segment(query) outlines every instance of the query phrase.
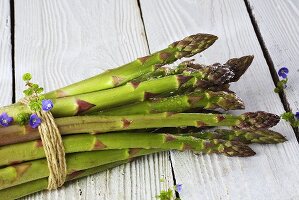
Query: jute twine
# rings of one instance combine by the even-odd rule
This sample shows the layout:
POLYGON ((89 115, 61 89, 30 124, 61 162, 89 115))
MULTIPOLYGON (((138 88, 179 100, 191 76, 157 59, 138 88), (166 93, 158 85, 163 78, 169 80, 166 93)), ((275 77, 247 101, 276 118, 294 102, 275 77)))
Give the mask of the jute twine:
MULTIPOLYGON (((49 171, 48 184, 47 190, 56 189, 64 184, 66 179, 67 171, 64 147, 62 141, 61 135, 57 126, 54 120, 54 118, 51 112, 40 111, 36 113, 38 117, 42 119, 41 123, 38 127, 46 157, 49 171)), ((29 101, 26 97, 18 101, 28 106, 29 101)))

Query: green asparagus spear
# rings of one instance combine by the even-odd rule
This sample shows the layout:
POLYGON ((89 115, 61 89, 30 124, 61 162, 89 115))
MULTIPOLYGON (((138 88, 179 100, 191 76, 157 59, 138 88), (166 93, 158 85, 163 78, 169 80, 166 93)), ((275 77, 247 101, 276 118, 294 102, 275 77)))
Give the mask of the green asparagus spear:
POLYGON ((183 133, 180 134, 186 135, 190 135, 198 138, 205 139, 220 139, 232 141, 239 141, 245 144, 257 143, 264 144, 270 144, 281 143, 287 141, 285 137, 279 133, 271 130, 266 129, 260 130, 237 130, 221 129, 217 129, 213 131, 192 132, 187 134, 183 133))
MULTIPOLYGON (((140 82, 129 82, 122 86, 111 89, 67 97, 63 98, 53 99, 54 107, 51 111, 54 117, 58 117, 71 116, 85 113, 100 109, 100 110, 135 102, 139 102, 158 95, 162 93, 169 95, 171 92, 175 92, 180 88, 184 89, 196 87, 205 88, 228 83, 228 82, 237 80, 240 75, 240 71, 245 72, 240 69, 247 69, 252 60, 252 56, 245 56, 245 57, 233 59, 237 63, 235 69, 229 65, 229 67, 223 68, 219 66, 217 68, 213 65, 202 70, 186 72, 182 74, 167 76, 162 78, 140 82), (238 77, 234 76, 235 72, 232 70, 235 70, 238 77)), ((30 112, 27 106, 20 103, 5 107, 0 108, 0 113, 5 112, 11 117, 16 118, 19 113, 23 112, 28 113, 30 112)))
POLYGON ((222 91, 215 92, 206 90, 207 91, 201 91, 189 93, 184 95, 180 95, 163 98, 155 98, 142 102, 132 104, 113 108, 101 111, 96 111, 89 114, 98 115, 121 115, 144 114, 165 112, 183 112, 190 109, 195 108, 199 108, 203 109, 212 110, 220 108, 226 110, 244 109, 244 104, 240 98, 239 98, 233 93, 222 91))
MULTIPOLYGON (((151 128, 172 127, 181 127, 192 126, 196 127, 217 126, 230 126, 240 129, 249 129, 253 130, 258 129, 267 129, 279 123, 280 117, 274 114, 258 111, 260 112, 250 112, 239 115, 222 114, 202 113, 164 113, 140 115, 118 116, 79 116, 60 118, 54 119, 62 135, 78 133, 102 133, 106 132, 127 130, 151 128)), ((14 125, 4 128, 0 128, 0 146, 28 141, 37 139, 40 137, 37 129, 33 129, 28 126, 23 126, 14 125)))
MULTIPOLYGON (((51 111, 54 117, 72 116, 74 115, 86 113, 88 111, 90 112, 94 110, 107 108, 145 100, 161 93, 168 93, 176 90, 193 76, 173 75, 159 79, 151 80, 139 83, 135 82, 130 82, 122 86, 115 88, 107 90, 68 97, 55 99, 53 101, 54 103, 54 107, 51 111)), ((6 107, 0 108, 0 112, 6 112, 10 117, 16 118, 18 114, 22 112, 29 113, 29 109, 26 105, 19 103, 6 107)))
POLYGON ((182 62, 177 69, 177 71, 184 74, 184 72, 190 73, 191 72, 200 70, 201 71, 205 71, 203 74, 207 77, 209 77, 215 81, 218 77, 218 82, 227 81, 222 79, 224 73, 232 74, 230 73, 233 72, 231 82, 235 82, 238 81, 251 64, 253 60, 254 56, 252 55, 248 55, 238 58, 233 58, 228 60, 225 64, 215 63, 213 65, 207 66, 206 65, 193 63, 193 60, 189 61, 182 62), (224 71, 220 71, 219 67, 220 68, 224 71))
POLYGON ((185 83, 179 90, 175 92, 179 93, 187 89, 194 88, 199 88, 199 89, 225 85, 229 83, 238 81, 252 63, 254 56, 244 56, 240 58, 235 58, 228 60, 225 64, 215 63, 213 65, 207 66, 199 64, 195 64, 191 61, 181 63, 177 70, 181 74, 187 76, 191 74, 196 78, 190 81, 185 83))
POLYGON ((152 54, 148 56, 143 57, 124 65, 114 69, 109 70, 103 73, 85 80, 75 83, 55 91, 46 94, 46 98, 54 98, 63 97, 81 94, 96 91, 112 88, 123 84, 148 72, 150 72, 156 69, 156 65, 163 65, 171 63, 175 61, 184 57, 190 57, 208 48, 217 40, 217 36, 212 35, 208 34, 202 34, 198 34, 192 35, 185 38, 180 41, 175 42, 169 45, 167 48, 152 54))
POLYGON ((178 74, 183 74, 187 75, 196 71, 199 72, 200 77, 197 77, 201 80, 209 81, 211 79, 217 85, 222 85, 229 80, 224 78, 226 77, 231 76, 235 77, 230 82, 235 82, 239 80, 240 77, 244 74, 247 69, 251 64, 254 57, 251 55, 247 55, 249 56, 245 56, 238 58, 233 58, 229 60, 224 64, 216 63, 209 65, 198 64, 194 63, 194 60, 185 61, 181 63, 176 67, 172 68, 164 67, 159 68, 153 71, 143 75, 133 80, 134 81, 140 82, 156 78, 160 78, 166 76, 178 74), (226 76, 223 75, 226 74, 226 76))
MULTIPOLYGON (((151 149, 147 150, 143 149, 121 149, 117 150, 95 151, 76 153, 66 155, 67 169, 67 174, 73 174, 74 172, 99 166, 136 157, 162 151, 158 149, 151 149)), ((38 160, 30 161, 5 167, 0 169, 0 190, 20 184, 43 178, 49 176, 49 172, 46 159, 40 159, 38 160)))
MULTIPOLYGON (((160 141, 160 146, 163 148, 151 149, 130 148, 114 150, 94 151, 79 153, 66 154, 67 170, 68 174, 76 171, 90 168, 109 163, 127 159, 133 157, 144 155, 150 153, 158 152, 162 150, 172 150, 172 149, 184 151, 185 150, 191 150, 197 153, 222 153, 229 156, 240 156, 245 157, 255 155, 254 151, 242 143, 222 140, 205 140, 197 139, 191 136, 178 136, 164 134, 160 135, 157 135, 157 139, 147 142, 149 143, 153 142, 154 143, 160 141)), ((46 159, 40 159, 38 160, 30 161, 6 167, 0 169, 0 189, 3 189, 27 182, 46 177, 49 175, 46 159)), ((115 145, 115 148, 123 148, 121 146, 127 144, 119 144, 115 141, 128 140, 128 135, 121 137, 121 134, 114 137, 113 140, 101 138, 102 141, 93 139, 93 145, 90 147, 94 150, 103 149, 103 145, 108 147, 109 146, 115 145)), ((140 137, 141 143, 153 138, 153 135, 149 134, 147 136, 147 140, 136 134, 136 137, 140 137)), ((76 152, 76 142, 72 147, 76 152)), ((83 141, 84 140, 79 139, 74 142, 83 141)), ((83 151, 87 148, 81 147, 83 151)), ((71 136, 68 140, 73 140, 71 136)), ((147 146, 150 148, 151 144, 147 146)))
MULTIPOLYGON (((285 137, 278 133, 273 131, 267 130, 229 130, 219 129, 214 131, 216 132, 211 131, 195 133, 190 133, 195 137, 203 139, 220 139, 235 140, 240 141, 244 143, 278 143, 286 141, 285 137)), ((7 200, 19 198, 39 191, 47 189, 47 182, 48 184, 47 178, 37 180, 22 184, 2 190, 0 190, 0 196, 7 200)), ((71 174, 67 177, 67 181, 74 179, 81 178, 81 177, 100 172, 113 167, 120 165, 129 161, 130 160, 122 160, 124 161, 116 162, 105 165, 75 172, 71 174)))
MULTIPOLYGON (((0 191, 1 200, 11 200, 16 199, 44 190, 46 190, 48 185, 48 180, 47 178, 44 178, 40 179, 25 183, 11 187, 1 190, 0 191)), ((129 160, 125 160, 111 163, 88 169, 77 171, 72 173, 68 175, 66 181, 69 181, 87 176, 104 171, 111 168, 124 164, 131 161, 133 159, 127 159, 129 160)))
MULTIPOLYGON (((97 109, 102 109, 134 102, 143 100, 163 92, 170 92, 178 89, 180 85, 184 83, 185 77, 177 75, 159 79, 142 82, 139 84, 130 82, 122 86, 111 89, 68 97, 55 99, 53 101, 54 107, 51 111, 54 117, 71 116, 84 113, 87 111, 91 111, 97 109)), ((6 112, 10 116, 15 119, 20 112, 30 112, 29 108, 25 105, 21 103, 18 103, 11 106, 0 108, 0 112, 6 112)))
POLYGON ((157 69, 152 72, 147 73, 143 75, 132 80, 132 82, 142 82, 154 79, 160 78, 171 75, 179 74, 180 73, 175 73, 175 70, 168 67, 158 67, 157 69))
MULTIPOLYGON (((85 134, 72 135, 63 137, 63 142, 66 153, 71 153, 88 151, 118 149, 132 148, 153 149, 161 149, 170 150, 174 149, 179 150, 185 149, 186 147, 196 152, 205 152, 206 145, 212 146, 216 144, 225 143, 228 141, 216 140, 208 140, 198 139, 191 136, 183 136, 159 133, 161 134, 143 133, 122 132, 118 133, 111 133, 95 135, 85 134)), ((40 159, 45 157, 43 146, 41 140, 37 140, 29 142, 4 146, 0 148, 0 166, 32 160, 40 159)), ((239 152, 233 152, 232 155, 243 154, 239 152)), ((223 152, 227 155, 231 155, 227 152, 223 152)), ((222 151, 217 153, 223 153, 222 151)))

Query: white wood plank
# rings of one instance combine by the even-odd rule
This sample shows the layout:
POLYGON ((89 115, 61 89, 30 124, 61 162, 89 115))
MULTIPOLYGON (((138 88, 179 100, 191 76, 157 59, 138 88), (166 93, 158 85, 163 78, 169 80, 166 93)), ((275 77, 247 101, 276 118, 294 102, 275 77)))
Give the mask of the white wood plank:
POLYGON ((254 0, 248 0, 249 3, 267 49, 275 66, 277 72, 283 65, 290 69, 288 80, 289 79, 286 90, 285 89, 286 96, 291 108, 294 112, 299 111, 299 78, 298 80, 299 72, 299 38, 299 0, 287 0, 283 1, 279 0, 266 0, 262 1, 254 0))
POLYGON ((0 106, 8 105, 8 104, 12 103, 12 70, 11 49, 11 31, 10 10, 10 5, 9 0, 1 0, 0 3, 0 89, 1 93, 0 98, 0 106))
MULTIPOLYGON (((208 63, 219 62, 225 62, 228 58, 251 54, 255 54, 255 59, 250 69, 238 83, 233 84, 233 88, 245 102, 247 106, 246 111, 266 110, 280 115, 284 111, 278 95, 273 92, 274 85, 246 9, 244 1, 240 0, 216 0, 212 1, 206 0, 168 0, 162 1, 154 0, 150 1, 142 0, 141 5, 143 17, 151 51, 156 51, 170 42, 193 33, 204 32, 218 35, 219 39, 214 45, 196 58, 200 62, 208 63)), ((253 199, 260 200, 269 199, 273 200, 284 199, 299 199, 299 174, 298 170, 299 162, 299 150, 297 141, 291 128, 287 123, 282 122, 274 129, 287 136, 289 141, 283 144, 275 145, 251 145, 258 154, 250 158, 230 158, 223 156, 197 156, 190 153, 171 153, 176 181, 183 184, 183 190, 180 196, 184 200, 240 199, 245 200, 253 199)))
MULTIPOLYGON (((24 0, 15 2, 15 52, 17 98, 22 97, 23 84, 21 80, 22 73, 31 72, 34 80, 45 87, 47 91, 60 87, 91 76, 134 59, 139 56, 146 55, 148 52, 137 2, 133 0, 119 1, 104 1, 90 0, 86 1, 74 0, 55 1, 49 0, 24 0)), ((70 184, 57 191, 40 193, 26 199, 106 199, 154 199, 161 189, 166 188, 173 184, 171 168, 167 153, 148 156, 131 163, 70 184), (158 182, 162 175, 166 178, 166 185, 158 182)))

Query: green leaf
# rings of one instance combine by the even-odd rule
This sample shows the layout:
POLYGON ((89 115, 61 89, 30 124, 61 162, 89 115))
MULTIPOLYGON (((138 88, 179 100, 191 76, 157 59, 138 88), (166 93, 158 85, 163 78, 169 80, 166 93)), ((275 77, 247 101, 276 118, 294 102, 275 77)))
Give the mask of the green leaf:
POLYGON ((294 114, 291 112, 286 112, 281 115, 282 119, 284 119, 288 121, 294 118, 294 114))
POLYGON ((38 92, 39 94, 43 92, 45 90, 41 87, 40 87, 36 90, 37 94, 38 92))
POLYGON ((298 127, 299 125, 299 121, 295 119, 295 115, 291 112, 286 112, 282 114, 281 117, 283 119, 288 122, 289 122, 292 127, 298 127))
POLYGON ((29 107, 32 111, 36 112, 40 111, 42 106, 40 102, 36 101, 31 101, 31 103, 30 101, 28 105, 29 107))
POLYGON ((30 73, 25 73, 22 78, 23 78, 24 81, 30 81, 32 77, 30 73))
POLYGON ((30 88, 27 89, 22 92, 26 95, 24 96, 31 96, 33 94, 33 90, 30 88))
POLYGON ((277 86, 274 90, 275 93, 278 93, 283 91, 285 87, 286 83, 287 85, 288 80, 287 77, 286 79, 278 81, 277 84, 277 86))
POLYGON ((34 91, 37 91, 39 89, 39 85, 37 84, 32 84, 31 86, 34 91))
POLYGON ((279 93, 280 91, 280 89, 276 87, 274 90, 275 93, 279 93))
POLYGON ((28 124, 30 117, 30 113, 21 112, 23 113, 19 113, 16 118, 16 123, 18 123, 20 125, 24 125, 28 124))
POLYGON ((26 82, 26 85, 28 88, 22 92, 26 95, 24 96, 30 96, 31 101, 29 102, 28 106, 32 112, 33 111, 36 112, 41 110, 42 104, 42 100, 45 99, 44 95, 41 95, 42 92, 43 94, 44 89, 37 84, 35 83, 30 82, 28 81, 32 79, 31 74, 27 73, 23 75, 23 80, 27 81, 26 82))
POLYGON ((158 199, 163 200, 173 200, 173 190, 169 189, 166 191, 164 190, 163 189, 157 197, 158 199))

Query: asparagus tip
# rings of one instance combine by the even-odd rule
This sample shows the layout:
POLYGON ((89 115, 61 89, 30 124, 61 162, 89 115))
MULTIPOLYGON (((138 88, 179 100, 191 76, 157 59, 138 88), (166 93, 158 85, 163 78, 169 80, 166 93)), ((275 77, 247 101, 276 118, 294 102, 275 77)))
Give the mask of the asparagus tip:
POLYGON ((240 142, 234 141, 228 141, 224 140, 223 143, 224 148, 222 153, 226 155, 231 157, 232 156, 245 157, 254 156, 256 153, 248 146, 247 145, 240 142))
POLYGON ((262 130, 238 130, 220 129, 216 129, 215 131, 217 138, 221 139, 222 138, 229 138, 235 141, 237 141, 248 144, 251 143, 270 144, 282 143, 286 141, 287 141, 286 137, 279 133, 271 130, 266 129, 262 130))
POLYGON ((218 92, 213 92, 217 95, 221 96, 223 97, 219 100, 218 104, 221 105, 222 108, 225 108, 225 110, 245 109, 245 105, 242 99, 239 97, 234 93, 232 92, 220 91, 218 92))
POLYGON ((254 156, 256 153, 248 146, 238 142, 233 142, 234 146, 231 148, 233 149, 237 152, 236 155, 237 156, 241 157, 245 157, 254 156))
POLYGON ((245 56, 238 58, 233 58, 227 61, 226 64, 230 66, 232 71, 233 71, 235 75, 234 76, 231 80, 231 81, 235 82, 239 80, 240 78, 246 71, 251 64, 253 60, 254 56, 252 55, 247 55, 249 56, 245 56))
POLYGON ((259 129, 266 129, 274 126, 280 121, 280 117, 279 116, 275 114, 269 113, 263 111, 259 111, 257 112, 249 112, 242 114, 242 118, 244 119, 241 119, 239 124, 234 127, 234 128, 245 129, 252 129, 250 130, 259 129))
POLYGON ((218 38, 217 36, 211 34, 207 34, 200 33, 192 35, 191 35, 179 41, 173 43, 169 46, 179 49, 179 51, 176 55, 176 58, 179 59, 185 57, 191 57, 200 52, 206 49, 212 45, 218 38))

